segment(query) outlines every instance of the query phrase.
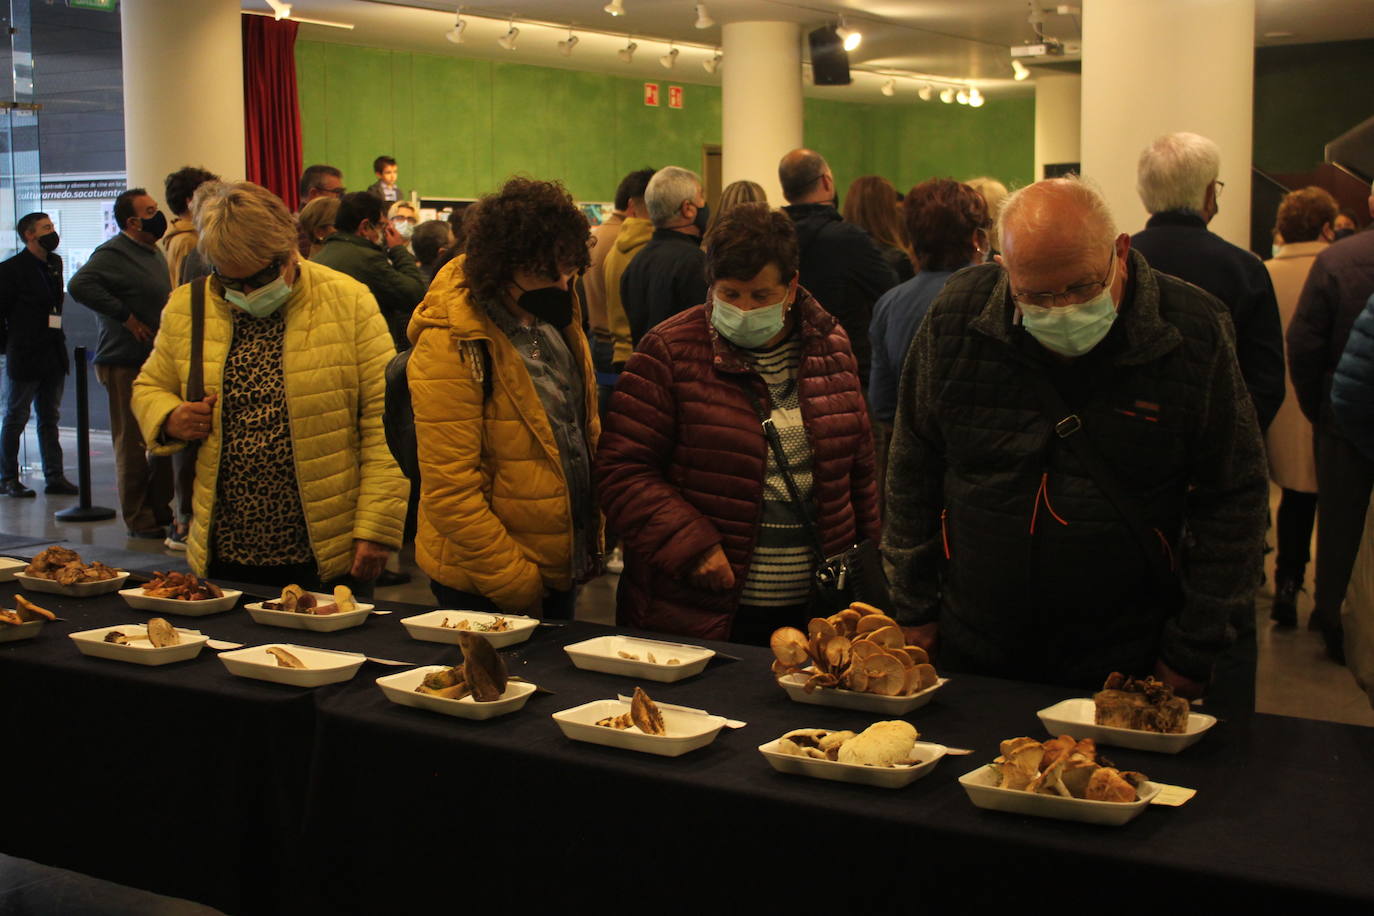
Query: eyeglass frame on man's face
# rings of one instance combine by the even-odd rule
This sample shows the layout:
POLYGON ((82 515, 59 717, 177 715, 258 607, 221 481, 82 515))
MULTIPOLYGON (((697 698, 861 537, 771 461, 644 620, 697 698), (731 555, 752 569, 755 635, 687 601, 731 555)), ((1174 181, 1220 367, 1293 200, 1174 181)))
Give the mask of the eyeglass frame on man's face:
POLYGON ((1102 280, 1067 287, 1063 292, 1011 292, 1013 302, 1020 307, 1029 306, 1033 308, 1052 308, 1061 305, 1059 300, 1064 299, 1063 306, 1080 305, 1093 299, 1109 286, 1113 279, 1116 256, 1116 249, 1113 245, 1106 274, 1102 280))
POLYGON ((1225 186, 1225 182, 1218 179, 1213 181, 1213 184, 1215 189, 1213 194, 1214 200, 1220 197, 1225 186))
POLYGON ((218 268, 212 265, 211 270, 213 274, 225 288, 237 292, 243 293, 260 288, 274 281, 282 274, 286 262, 284 258, 276 258, 264 268, 247 277, 239 278, 226 277, 219 272, 218 268))

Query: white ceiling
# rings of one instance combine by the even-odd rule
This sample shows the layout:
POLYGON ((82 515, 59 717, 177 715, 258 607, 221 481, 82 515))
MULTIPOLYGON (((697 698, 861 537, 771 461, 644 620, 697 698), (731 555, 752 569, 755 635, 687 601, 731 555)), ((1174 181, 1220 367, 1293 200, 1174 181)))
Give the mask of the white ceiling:
MULTIPOLYGON (((462 3, 468 26, 461 46, 445 40, 458 3, 447 0, 292 0, 293 16, 352 23, 352 31, 302 24, 301 38, 618 74, 644 79, 668 76, 658 61, 673 40, 681 50, 671 78, 686 83, 718 83, 719 76, 706 74, 701 63, 712 57, 721 40, 721 22, 775 19, 796 22, 808 30, 833 21, 841 14, 865 35, 861 46, 849 55, 855 83, 849 87, 807 87, 807 95, 872 102, 911 102, 923 76, 971 82, 991 96, 1027 93, 1031 86, 1013 81, 1008 47, 1034 39, 1026 0, 705 0, 716 27, 696 30, 695 0, 623 0, 625 15, 616 18, 602 11, 608 0, 478 0, 462 3), (496 44, 513 15, 520 32, 515 51, 505 51, 496 44), (877 91, 888 75, 910 74, 912 79, 899 79, 897 96, 886 98, 877 91), (622 63, 614 53, 625 45, 629 35, 639 46, 631 64, 622 63), (556 43, 567 37, 570 26, 580 40, 570 56, 561 56, 556 43)), ((1297 44, 1374 37, 1374 0, 1256 0, 1258 45, 1297 44)), ((1080 17, 1055 13, 1056 2, 1037 0, 1037 5, 1047 9, 1043 31, 1075 48, 1080 37, 1080 17)), ((243 9, 267 10, 266 0, 244 0, 243 9)), ((1090 6, 1098 0, 1078 0, 1076 7, 1090 6)))

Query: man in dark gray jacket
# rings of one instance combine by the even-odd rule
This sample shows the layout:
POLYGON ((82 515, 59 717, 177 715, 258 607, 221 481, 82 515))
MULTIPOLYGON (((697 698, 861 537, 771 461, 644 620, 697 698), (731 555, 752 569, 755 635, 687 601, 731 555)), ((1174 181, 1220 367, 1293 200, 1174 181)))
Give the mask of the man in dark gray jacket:
POLYGON ((102 316, 95 366, 97 377, 107 391, 122 517, 132 537, 163 540, 172 517, 170 504, 173 484, 170 458, 150 458, 130 406, 133 382, 151 349, 171 287, 166 259, 155 243, 166 231, 167 221, 153 197, 140 187, 119 194, 113 212, 122 232, 99 247, 72 278, 68 289, 74 299, 102 316))
POLYGON ((1202 694, 1225 639, 1229 615, 1252 599, 1265 524, 1267 472, 1255 413, 1237 365, 1231 326, 1222 303, 1197 288, 1152 270, 1117 230, 1102 196, 1075 179, 1039 182, 1007 198, 1000 222, 1005 264, 969 267, 951 278, 924 321, 906 358, 889 466, 884 554, 893 575, 893 611, 913 638, 935 646, 941 667, 1095 689, 1112 670, 1160 677, 1185 696, 1202 694))

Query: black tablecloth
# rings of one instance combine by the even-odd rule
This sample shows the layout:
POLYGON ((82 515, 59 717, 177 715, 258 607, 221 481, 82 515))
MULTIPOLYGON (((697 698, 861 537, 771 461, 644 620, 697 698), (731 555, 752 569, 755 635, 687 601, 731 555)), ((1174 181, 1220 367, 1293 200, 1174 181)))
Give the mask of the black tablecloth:
MULTIPOLYGON (((208 649, 193 661, 153 669, 79 656, 66 633, 147 619, 116 596, 80 600, 39 598, 65 618, 29 642, 0 644, 0 688, 6 698, 11 770, 28 790, 8 794, 3 851, 236 912, 401 912, 448 902, 461 908, 489 893, 513 908, 599 904, 615 908, 807 908, 805 893, 827 909, 959 906, 1024 894, 1134 909, 1224 894, 1227 906, 1303 904, 1367 911, 1374 902, 1374 875, 1365 853, 1374 798, 1374 730, 1268 715, 1220 724, 1196 746, 1176 756, 1106 749, 1117 764, 1199 792, 1183 809, 1152 807, 1124 828, 1105 828, 983 811, 971 806, 956 778, 995 756, 1000 738, 1044 734, 1034 711, 1066 697, 1063 689, 960 675, 909 718, 927 740, 976 749, 974 756, 946 758, 925 778, 897 792, 775 774, 755 748, 794 727, 862 728, 880 716, 793 703, 771 682, 767 650, 709 643, 743 659, 714 661, 703 674, 674 685, 643 684, 654 697, 747 721, 703 749, 673 760, 568 741, 548 716, 557 710, 631 691, 636 681, 573 669, 561 647, 614 629, 583 623, 537 629, 529 642, 503 651, 509 668, 555 693, 535 695, 521 713, 473 723, 392 705, 373 681, 401 669, 367 663, 350 683, 307 690, 232 677, 208 649)), ((399 612, 334 635, 256 626, 243 611, 175 622, 236 643, 292 642, 423 664, 457 661, 456 648, 410 640, 398 620, 417 609, 395 606, 399 612)))

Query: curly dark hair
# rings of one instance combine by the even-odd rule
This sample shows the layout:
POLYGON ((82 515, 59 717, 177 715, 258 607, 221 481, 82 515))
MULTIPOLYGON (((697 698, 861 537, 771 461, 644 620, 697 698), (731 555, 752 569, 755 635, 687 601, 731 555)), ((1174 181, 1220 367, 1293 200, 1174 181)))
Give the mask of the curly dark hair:
POLYGON ((722 215, 706 238, 706 269, 708 282, 714 283, 720 277, 744 281, 754 278, 770 263, 777 265, 782 283, 789 283, 798 270, 799 251, 795 227, 791 218, 781 211, 770 208, 767 203, 740 203, 722 215))
POLYGON ((903 201, 903 213, 912 250, 922 270, 941 271, 956 270, 970 264, 974 255, 973 232, 980 228, 987 230, 991 225, 986 203, 981 195, 968 185, 949 179, 930 179, 912 188, 903 201))
POLYGON ((485 196, 466 208, 463 224, 466 258, 463 285, 483 301, 498 302, 517 271, 555 279, 570 268, 581 272, 590 265, 590 224, 561 182, 516 177, 508 180, 499 192, 485 196))
POLYGON ((1285 243, 1305 242, 1317 239, 1326 225, 1334 222, 1339 212, 1339 206, 1335 198, 1327 191, 1315 185, 1287 193, 1283 198, 1277 213, 1277 228, 1285 243))
POLYGON ((220 181, 219 176, 202 168, 187 166, 167 175, 165 182, 165 196, 168 207, 175 216, 188 212, 192 197, 199 186, 207 181, 220 181))

